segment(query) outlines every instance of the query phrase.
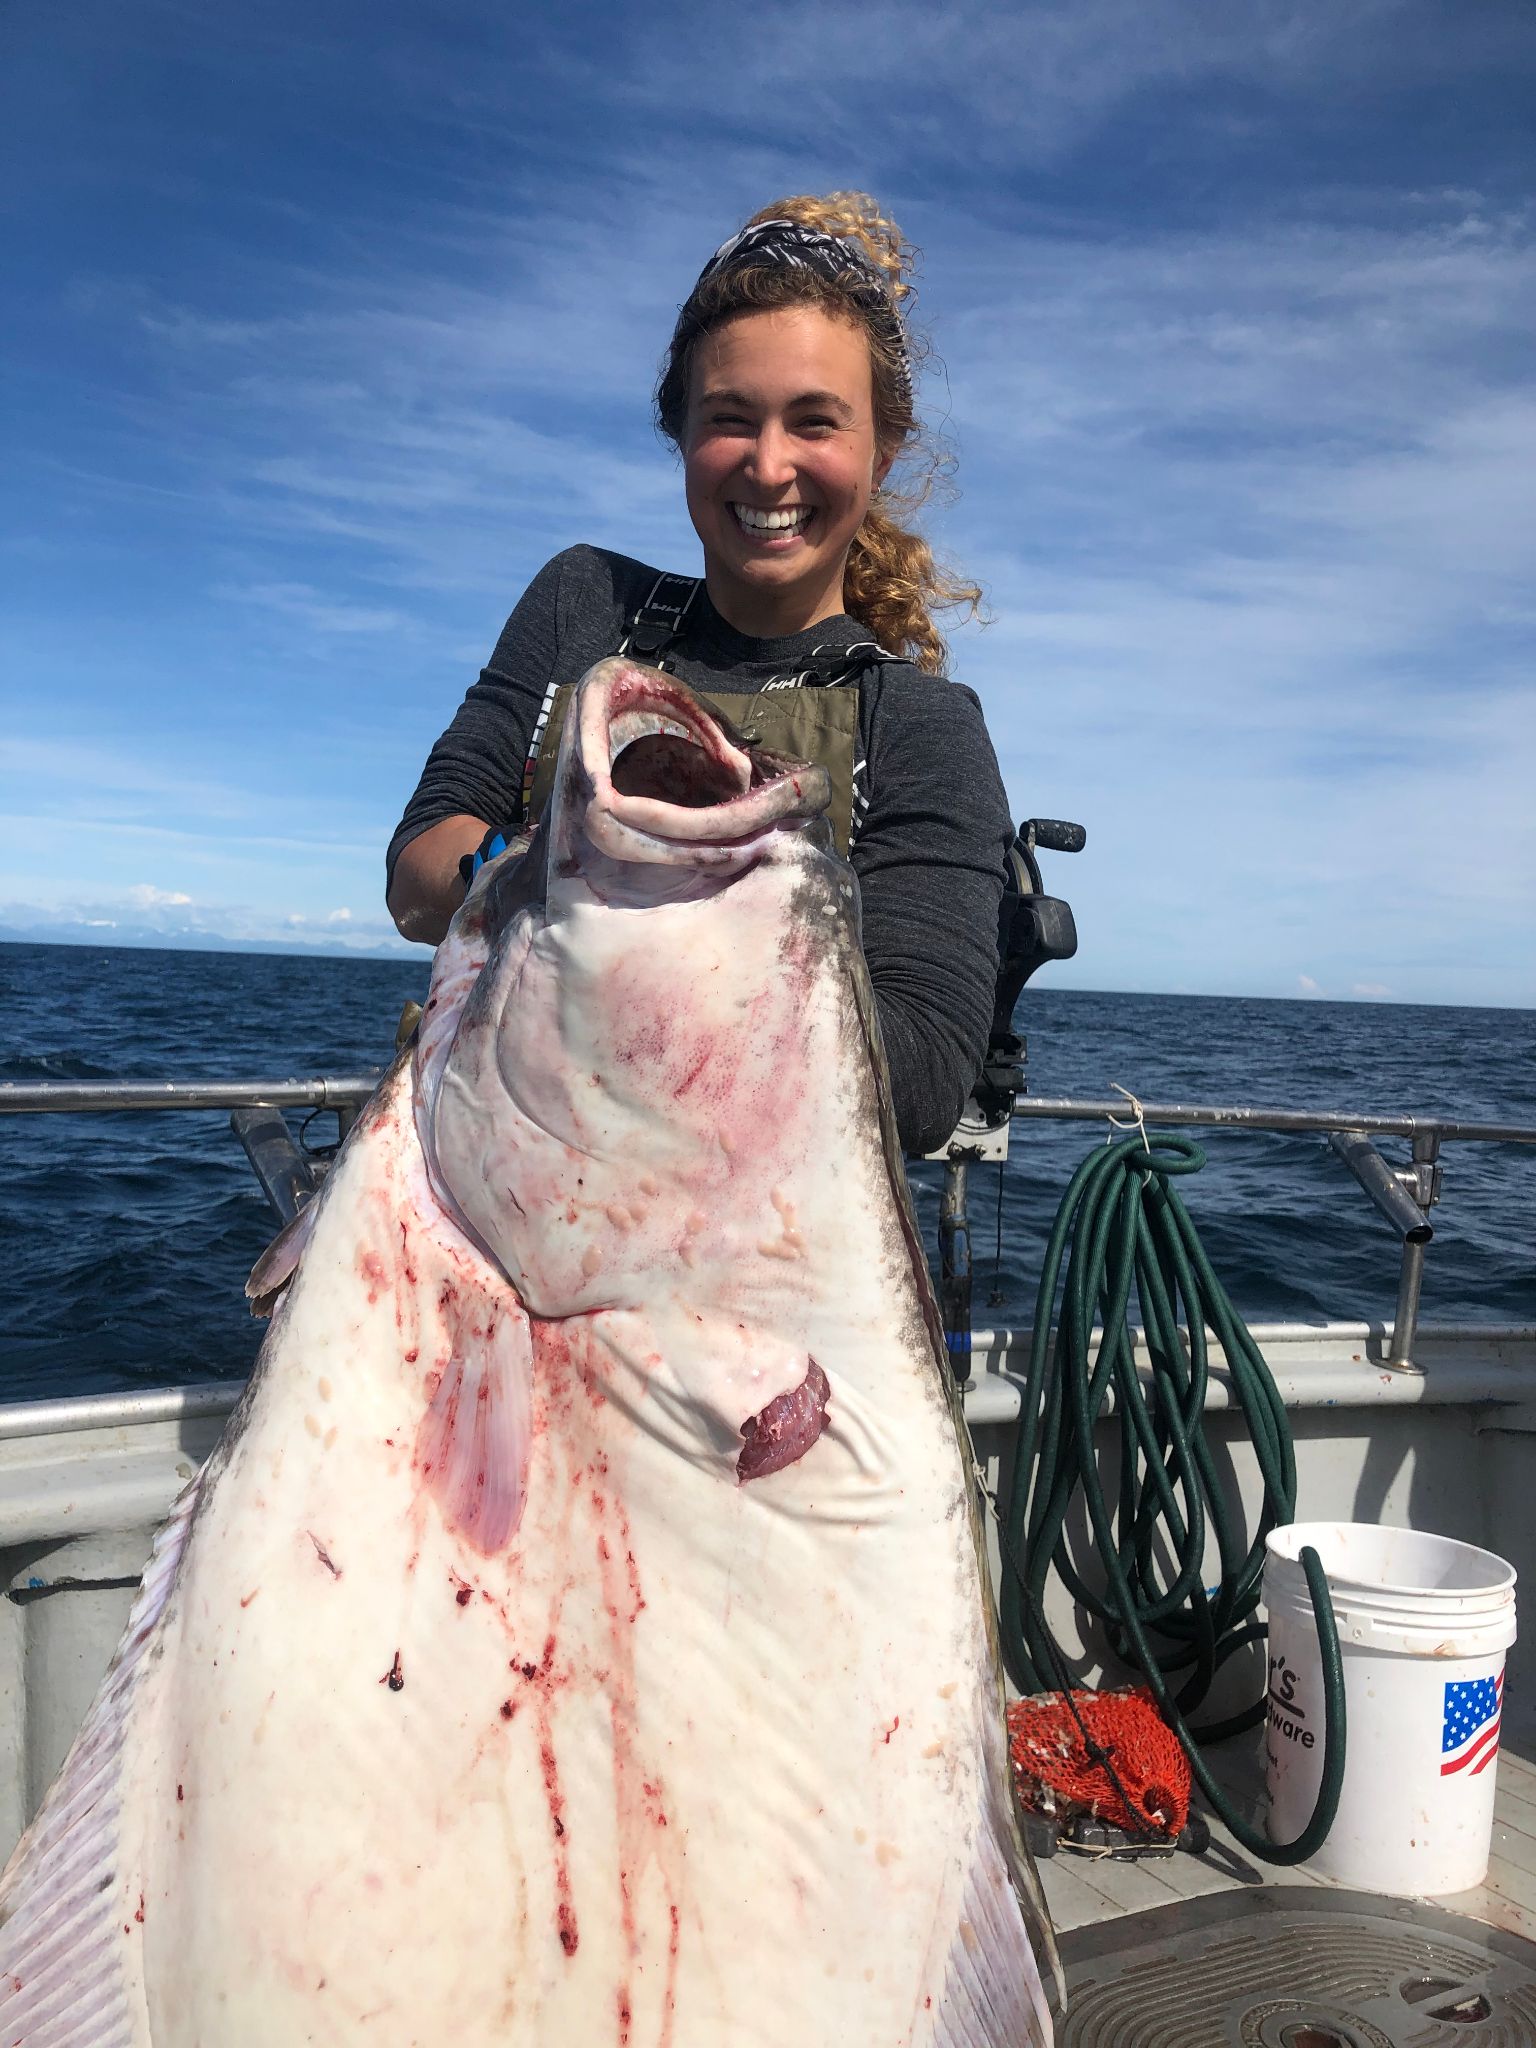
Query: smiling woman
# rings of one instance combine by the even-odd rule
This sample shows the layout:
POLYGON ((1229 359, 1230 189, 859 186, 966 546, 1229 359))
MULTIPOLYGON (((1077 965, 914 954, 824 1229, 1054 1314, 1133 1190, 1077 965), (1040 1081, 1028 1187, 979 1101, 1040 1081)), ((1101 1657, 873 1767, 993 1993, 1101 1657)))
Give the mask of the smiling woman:
POLYGON ((940 571, 927 543, 896 516, 922 499, 934 466, 915 413, 913 347, 902 308, 911 291, 912 249, 867 194, 788 198, 764 209, 710 259, 682 307, 657 389, 657 421, 682 456, 688 508, 704 554, 703 578, 676 576, 594 548, 574 547, 547 564, 518 603, 486 668, 432 753, 389 849, 388 904, 403 935, 436 944, 464 893, 460 870, 484 839, 538 814, 547 789, 565 694, 590 665, 619 649, 667 664, 756 738, 825 766, 832 786, 831 826, 861 883, 864 949, 880 1014, 899 1132, 908 1151, 928 1150, 952 1129, 984 1053, 995 985, 997 912, 1013 825, 976 696, 948 678, 935 609, 978 606, 979 590, 940 571))

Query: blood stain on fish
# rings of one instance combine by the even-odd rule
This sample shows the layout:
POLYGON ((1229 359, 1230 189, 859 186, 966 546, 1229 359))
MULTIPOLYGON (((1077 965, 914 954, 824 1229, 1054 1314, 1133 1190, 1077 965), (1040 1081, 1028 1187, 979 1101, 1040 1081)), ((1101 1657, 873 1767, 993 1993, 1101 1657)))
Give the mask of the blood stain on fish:
POLYGON ((359 1253, 358 1270, 367 1288, 367 1298, 370 1305, 376 1304, 380 1293, 388 1284, 389 1276, 382 1259, 376 1250, 368 1248, 359 1253))
POLYGON ((403 1673, 401 1653, 397 1648, 391 1666, 378 1682, 387 1685, 392 1692, 397 1692, 403 1689, 405 1683, 403 1673))

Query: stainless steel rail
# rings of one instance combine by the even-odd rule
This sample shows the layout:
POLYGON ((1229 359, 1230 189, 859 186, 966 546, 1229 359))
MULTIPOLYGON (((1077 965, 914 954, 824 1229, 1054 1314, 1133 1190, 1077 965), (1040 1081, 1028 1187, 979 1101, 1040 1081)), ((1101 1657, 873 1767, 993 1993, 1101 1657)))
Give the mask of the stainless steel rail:
POLYGON ((1355 1131, 1371 1136, 1434 1137, 1442 1141, 1536 1143, 1536 1126, 1473 1122, 1428 1116, 1374 1116, 1351 1111, 1313 1111, 1196 1104, 1137 1102, 1134 1112, 1125 1096, 1099 1101, 1031 1096, 1016 1099, 1011 1112, 1015 1119, 1045 1118, 1094 1121, 1112 1117, 1123 1124, 1138 1111, 1148 1126, 1229 1126, 1283 1132, 1312 1132, 1355 1131))
MULTIPOLYGON (((1440 1146, 1446 1141, 1536 1144, 1536 1126, 1420 1116, 1376 1116, 1344 1111, 1313 1111, 1199 1104, 1145 1103, 1122 1095, 1118 1100, 1090 1102, 1071 1098, 1018 1097, 1012 1105, 1012 1119, 1111 1120, 1123 1130, 1131 1119, 1156 1127, 1226 1127, 1327 1136, 1331 1148, 1400 1236, 1401 1258, 1389 1366, 1400 1372, 1417 1373, 1414 1353, 1426 1247, 1434 1233, 1427 1214, 1441 1196, 1440 1146), (1373 1141, 1381 1136, 1411 1140, 1412 1164, 1396 1169, 1381 1155, 1373 1141)), ((946 1176, 958 1179, 963 1202, 965 1150, 952 1145, 946 1176)))
POLYGON ((161 1082, 145 1079, 0 1084, 0 1113, 82 1113, 252 1107, 354 1109, 363 1105, 379 1083, 380 1073, 359 1076, 276 1081, 224 1080, 161 1082))
POLYGON ((226 1416, 239 1398, 246 1382, 236 1381, 0 1404, 0 1441, 17 1437, 68 1433, 105 1428, 129 1428, 144 1424, 226 1416))
MULTIPOLYGON (((1411 1373, 1426 1244, 1434 1234, 1426 1215, 1440 1194, 1439 1147, 1447 1142, 1536 1144, 1536 1126, 1416 1115, 1384 1116, 1341 1110, 1302 1110, 1248 1106, 1020 1096, 1013 1100, 1013 1120, 1115 1121, 1124 1128, 1128 1112, 1150 1127, 1221 1127, 1322 1135, 1400 1235, 1402 1255, 1390 1364, 1411 1373), (1384 1136, 1411 1140, 1414 1163, 1400 1170, 1389 1165, 1371 1141, 1384 1136)), ((279 1213, 286 1215, 301 1196, 296 1170, 282 1159, 280 1118, 248 1118, 239 1112, 311 1108, 335 1111, 343 1135, 381 1077, 376 1074, 311 1079, 174 1081, 118 1080, 0 1084, 0 1114, 27 1112, 74 1113, 216 1109, 236 1110, 233 1123, 279 1213)), ((969 1160, 980 1156, 965 1125, 950 1145, 947 1169, 964 1218, 964 1172, 969 1160)))
MULTIPOLYGON (((300 1080, 213 1080, 186 1082, 118 1080, 0 1084, 0 1113, 236 1108, 247 1106, 343 1108, 361 1106, 377 1086, 381 1072, 300 1080)), ((1226 1126, 1286 1132, 1356 1131, 1371 1136, 1433 1136, 1444 1141, 1536 1143, 1536 1126, 1477 1122, 1429 1116, 1377 1116, 1350 1110, 1319 1111, 1228 1105, 1147 1102, 1136 1105, 1147 1124, 1166 1126, 1226 1126)), ((1112 1116, 1123 1122, 1129 1112, 1126 1097, 1095 1100, 1025 1096, 1013 1103, 1013 1118, 1100 1121, 1112 1116)))

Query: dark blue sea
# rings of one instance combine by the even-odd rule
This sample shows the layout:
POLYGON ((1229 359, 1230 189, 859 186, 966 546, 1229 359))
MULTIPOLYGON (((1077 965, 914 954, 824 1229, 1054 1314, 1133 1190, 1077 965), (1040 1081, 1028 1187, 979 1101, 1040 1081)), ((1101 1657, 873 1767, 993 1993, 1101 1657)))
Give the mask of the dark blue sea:
MULTIPOLYGON (((274 1226, 224 1112, 0 1116, 0 1400, 189 1382, 245 1373, 261 1338, 244 1305, 243 1280, 274 1226)), ((1536 1125, 1536 1013, 1486 1009, 1131 995, 1068 990, 1044 981, 1028 989, 1016 1022, 1028 1034, 1032 1092, 1105 1098, 1117 1081, 1145 1098, 1440 1115, 1536 1125)), ((0 944, 0 1082, 128 1077, 292 1077, 358 1072, 387 1062, 402 1003, 424 993, 428 963, 0 944)), ((1247 1318, 1391 1319, 1398 1267, 1397 1241, 1319 1137, 1220 1131, 1203 1134, 1209 1164, 1180 1187, 1226 1289, 1247 1318)), ((1536 1147, 1452 1144, 1444 1151, 1445 1185, 1427 1261, 1423 1311, 1426 1320, 1536 1323, 1536 1147)), ((997 1170, 972 1170, 977 1326, 1027 1324, 1045 1235, 1071 1170, 1104 1133, 1089 1125, 1018 1125, 1002 1186, 1003 1262, 993 1271, 997 1170)), ((937 1169, 917 1168, 919 1207, 930 1238, 937 1215, 937 1169)), ((335 1119, 322 1118, 311 1135, 331 1137, 335 1119)))

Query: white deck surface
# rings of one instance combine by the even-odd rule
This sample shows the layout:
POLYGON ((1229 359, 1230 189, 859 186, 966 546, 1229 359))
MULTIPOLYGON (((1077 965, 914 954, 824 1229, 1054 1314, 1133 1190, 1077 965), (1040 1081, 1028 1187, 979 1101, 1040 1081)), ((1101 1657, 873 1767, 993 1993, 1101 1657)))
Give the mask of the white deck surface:
MULTIPOLYGON (((1197 1790, 1193 1804, 1211 1820, 1212 1850, 1202 1858, 1178 1851, 1170 1858, 1124 1861, 1063 1850, 1038 1866, 1058 1932, 1198 1896, 1261 1883, 1289 1885, 1332 1885, 1303 1866, 1283 1868, 1252 1860, 1209 1813, 1197 1790)), ((1505 1750, 1499 1758, 1492 1859, 1486 1883, 1480 1890, 1438 1897, 1435 1904, 1536 1941, 1536 1765, 1505 1750)), ((1255 1824, 1260 1824, 1264 1805, 1261 1734, 1231 1742, 1208 1754, 1213 1774, 1255 1824)))

